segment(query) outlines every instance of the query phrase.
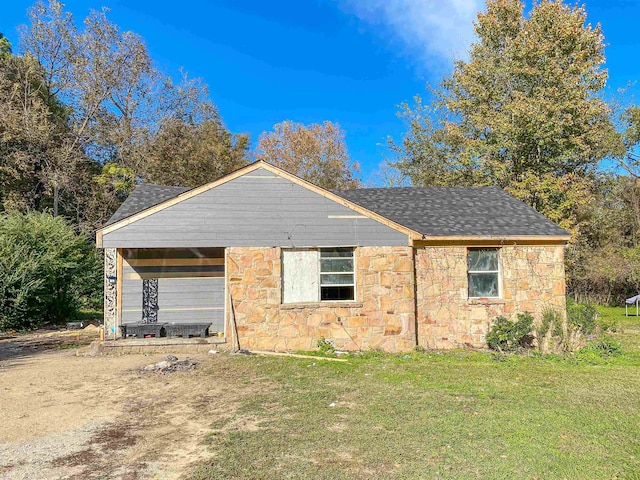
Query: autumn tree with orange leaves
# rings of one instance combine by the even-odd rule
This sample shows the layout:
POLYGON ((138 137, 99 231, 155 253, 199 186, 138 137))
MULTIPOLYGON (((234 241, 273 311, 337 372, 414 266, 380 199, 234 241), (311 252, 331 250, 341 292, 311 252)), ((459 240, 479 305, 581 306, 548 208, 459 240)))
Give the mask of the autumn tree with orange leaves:
POLYGON ((326 121, 322 124, 305 125, 289 121, 275 124, 272 132, 265 132, 260 136, 257 148, 256 159, 266 161, 321 187, 328 189, 343 189, 356 188, 362 184, 354 175, 360 171, 357 162, 353 161, 349 155, 345 140, 345 135, 338 124, 326 121))

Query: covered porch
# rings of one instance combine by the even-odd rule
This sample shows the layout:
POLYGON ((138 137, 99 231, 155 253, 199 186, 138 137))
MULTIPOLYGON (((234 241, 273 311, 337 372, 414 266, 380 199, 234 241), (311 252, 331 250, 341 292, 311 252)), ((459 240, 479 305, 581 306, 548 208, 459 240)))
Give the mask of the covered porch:
POLYGON ((105 318, 111 317, 111 322, 105 322, 105 335, 107 339, 128 338, 144 339, 165 337, 200 338, 215 337, 221 339, 225 337, 225 248, 200 248, 123 248, 105 252, 105 306, 116 303, 111 312, 105 307, 105 318))

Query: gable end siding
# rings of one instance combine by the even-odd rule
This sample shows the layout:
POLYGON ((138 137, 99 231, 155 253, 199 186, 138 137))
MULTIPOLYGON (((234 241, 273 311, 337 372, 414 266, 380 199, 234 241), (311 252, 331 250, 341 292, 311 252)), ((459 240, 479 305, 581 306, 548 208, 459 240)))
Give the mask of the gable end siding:
POLYGON ((103 234, 103 247, 136 248, 232 247, 237 246, 260 247, 280 246, 285 247, 303 247, 344 245, 363 246, 406 246, 409 240, 407 235, 359 213, 262 168, 258 168, 244 175, 147 216, 111 232, 103 234))

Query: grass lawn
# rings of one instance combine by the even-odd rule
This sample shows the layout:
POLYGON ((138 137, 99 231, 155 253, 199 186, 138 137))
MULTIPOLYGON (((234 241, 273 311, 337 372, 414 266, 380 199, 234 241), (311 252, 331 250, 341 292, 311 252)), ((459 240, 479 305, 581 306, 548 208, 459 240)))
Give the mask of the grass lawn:
POLYGON ((635 305, 629 306, 629 316, 626 316, 625 307, 597 307, 601 317, 604 320, 614 320, 623 330, 628 329, 640 331, 640 317, 636 317, 636 310, 635 305))
POLYGON ((251 386, 256 393, 232 405, 224 419, 212 425, 208 443, 212 458, 191 470, 190 480, 241 478, 261 479, 288 478, 339 479, 476 478, 488 479, 549 478, 640 478, 640 318, 625 317, 623 309, 601 309, 602 315, 618 319, 618 332, 611 335, 622 344, 626 355, 597 366, 550 357, 508 357, 500 360, 488 352, 412 353, 407 356, 372 355, 343 363, 276 357, 232 357, 227 372, 211 371, 211 375, 224 375, 225 381, 251 386))

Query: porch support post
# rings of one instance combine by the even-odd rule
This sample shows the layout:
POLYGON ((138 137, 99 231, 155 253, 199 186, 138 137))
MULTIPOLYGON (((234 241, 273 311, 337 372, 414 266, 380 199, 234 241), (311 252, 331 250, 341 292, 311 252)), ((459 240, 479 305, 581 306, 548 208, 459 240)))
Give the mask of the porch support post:
POLYGON ((121 279, 117 278, 117 248, 106 248, 104 251, 104 322, 105 338, 116 338, 119 334, 117 327, 118 321, 118 312, 117 285, 121 279))

